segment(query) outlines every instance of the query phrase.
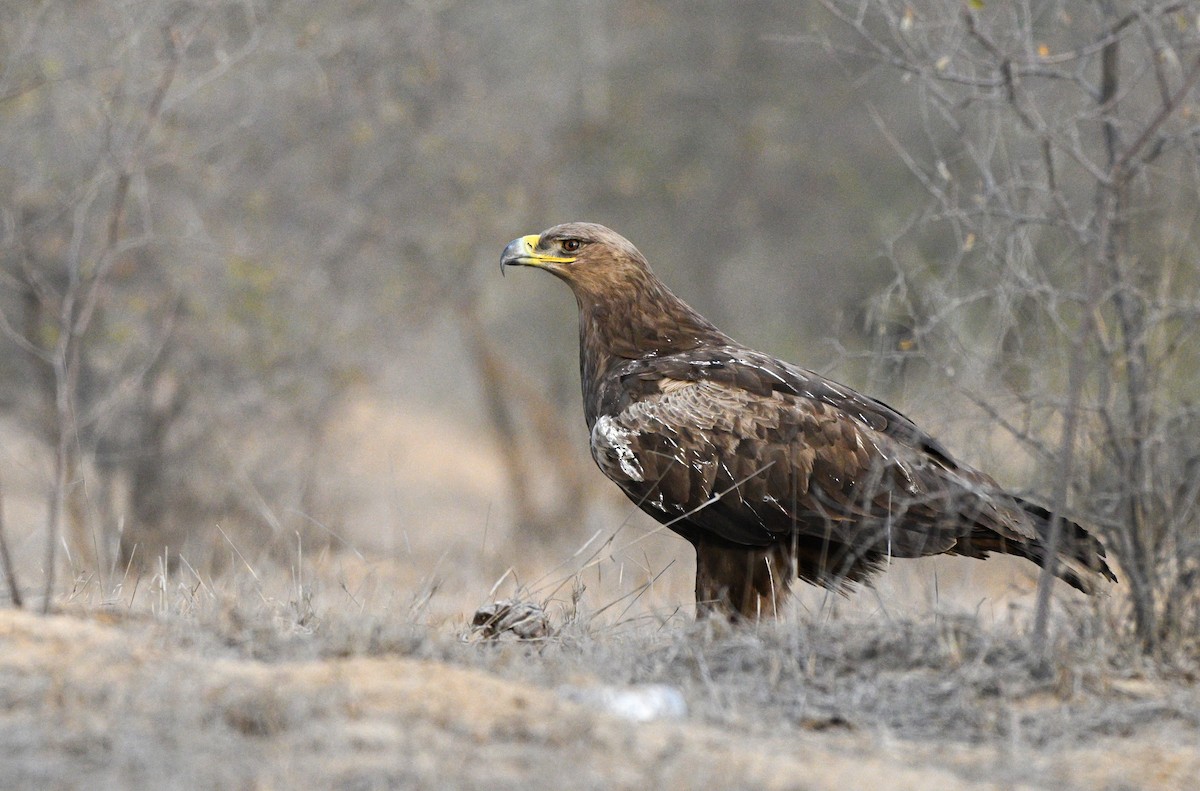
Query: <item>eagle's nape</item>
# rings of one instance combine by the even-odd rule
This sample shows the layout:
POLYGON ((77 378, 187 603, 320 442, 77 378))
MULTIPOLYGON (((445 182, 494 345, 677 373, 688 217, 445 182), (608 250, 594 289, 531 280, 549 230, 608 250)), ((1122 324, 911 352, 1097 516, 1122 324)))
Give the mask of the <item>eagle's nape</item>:
MULTIPOLYGON (((674 295, 650 270, 642 254, 625 238, 598 224, 570 223, 512 241, 504 250, 500 265, 543 268, 570 285, 580 309, 580 363, 585 412, 595 462, 638 506, 690 542, 697 553, 696 597, 698 611, 754 618, 777 613, 794 579, 840 590, 867 579, 890 559, 951 553, 984 559, 993 553, 1020 555, 1042 566, 1048 562, 1052 515, 1047 509, 1007 493, 989 476, 955 461, 948 450, 897 411, 850 388, 736 343, 674 295)), ((1115 581, 1100 542, 1077 523, 1063 519, 1054 558, 1054 573, 1073 587, 1092 593, 1103 580, 1115 581)))

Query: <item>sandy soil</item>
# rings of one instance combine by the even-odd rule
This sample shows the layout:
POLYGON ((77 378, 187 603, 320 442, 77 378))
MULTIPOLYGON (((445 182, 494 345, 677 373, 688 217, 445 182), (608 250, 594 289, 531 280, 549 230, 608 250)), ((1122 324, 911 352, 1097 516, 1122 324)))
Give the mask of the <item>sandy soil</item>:
MULTIPOLYGON (((1013 755, 1004 746, 916 741, 814 725, 766 735, 706 724, 698 716, 638 723, 566 699, 561 691, 443 662, 389 656, 260 661, 218 648, 207 636, 151 620, 100 615, 47 617, 0 611, 0 786, 7 788, 535 788, 994 789, 1005 788, 1188 789, 1200 775, 1200 748, 1180 740, 1177 721, 1073 748, 1013 755)), ((1161 691, 1148 682, 1119 694, 1154 697, 1161 691)))

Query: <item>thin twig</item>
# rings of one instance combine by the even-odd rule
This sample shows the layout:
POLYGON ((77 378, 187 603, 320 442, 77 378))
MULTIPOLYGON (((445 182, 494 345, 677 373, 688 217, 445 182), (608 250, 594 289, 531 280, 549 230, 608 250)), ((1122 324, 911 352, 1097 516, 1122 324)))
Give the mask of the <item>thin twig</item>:
POLYGON ((15 607, 19 609, 23 607, 23 602, 18 583, 7 540, 4 518, 2 481, 0 481, 0 561, 8 584, 11 601, 15 607))
POLYGON ((1160 109, 1159 113, 1151 121, 1138 137, 1117 159, 1110 169, 1110 180, 1115 183, 1125 183, 1139 168, 1130 166, 1161 127, 1182 105, 1186 97, 1200 80, 1200 57, 1198 57, 1180 87, 1160 109))

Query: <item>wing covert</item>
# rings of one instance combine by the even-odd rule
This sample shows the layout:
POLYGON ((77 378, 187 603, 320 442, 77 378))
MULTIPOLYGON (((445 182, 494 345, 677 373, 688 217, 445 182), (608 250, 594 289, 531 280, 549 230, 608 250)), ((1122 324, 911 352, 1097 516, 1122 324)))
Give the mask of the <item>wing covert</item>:
POLYGON ((658 367, 656 377, 640 371, 641 396, 616 415, 600 418, 593 433, 593 454, 600 468, 636 502, 661 521, 683 519, 732 543, 761 547, 790 535, 816 536, 850 546, 884 546, 898 558, 946 552, 976 524, 1012 533, 1013 509, 998 510, 990 479, 965 476, 924 451, 845 413, 827 399, 756 387, 749 389, 704 378, 681 379, 696 368, 677 364, 658 367))

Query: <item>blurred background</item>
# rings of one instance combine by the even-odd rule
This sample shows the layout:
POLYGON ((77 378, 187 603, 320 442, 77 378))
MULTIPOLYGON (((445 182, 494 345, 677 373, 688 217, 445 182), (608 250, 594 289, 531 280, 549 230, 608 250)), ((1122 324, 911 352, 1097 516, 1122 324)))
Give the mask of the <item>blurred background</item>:
MULTIPOLYGON (((593 608, 625 593, 667 608, 690 599, 691 551, 627 504, 593 467, 578 399, 575 303, 563 285, 531 271, 499 276, 498 255, 508 240, 570 219, 603 222, 633 240, 675 291, 738 340, 830 375, 892 403, 1011 487, 1049 492, 1055 453, 1038 454, 1061 435, 1068 343, 1031 342, 1028 331, 1069 339, 1082 314, 1041 309, 1079 301, 1085 277, 1071 259, 1087 243, 1042 236, 1023 246, 979 223, 1000 172, 1010 219, 1038 183, 1046 199, 1093 202, 1089 169, 1070 158, 1050 182, 1012 163, 1047 130, 1070 137, 1046 109, 1043 128, 1015 120, 982 37, 972 44, 960 4, 580 0, 569 2, 215 0, 3 2, 0 8, 0 477, 8 542, 23 584, 33 589, 56 567, 58 592, 88 589, 116 597, 143 576, 174 572, 206 579, 233 565, 335 563, 344 589, 375 578, 400 595, 452 590, 448 613, 509 587, 533 584, 588 563, 593 608), (1042 278, 1009 263, 1047 260, 1042 278), (61 536, 52 554, 44 544, 48 525, 61 536), (979 78, 940 86, 947 73, 979 78)), ((1101 40, 1123 16, 1082 3, 1048 3, 1026 16, 978 6, 998 45, 1033 58, 1101 40)), ((1182 87, 1196 24, 1176 9, 1152 16, 1161 35, 1133 37, 1123 55, 1135 75, 1121 85, 1127 109, 1182 87), (1151 62, 1170 45, 1178 66, 1157 89, 1151 62)), ((1194 300, 1194 182, 1180 183, 1154 222, 1169 225, 1173 286, 1194 300)), ((1090 70, 1075 94, 1049 86, 1030 100, 1074 114, 1085 146, 1103 147, 1090 70)), ((1053 66, 1066 74, 1098 68, 1099 47, 1053 66)), ((920 595, 936 588, 936 571, 920 567, 920 595)), ((1091 473, 1076 465, 1079 493, 1091 473)))

